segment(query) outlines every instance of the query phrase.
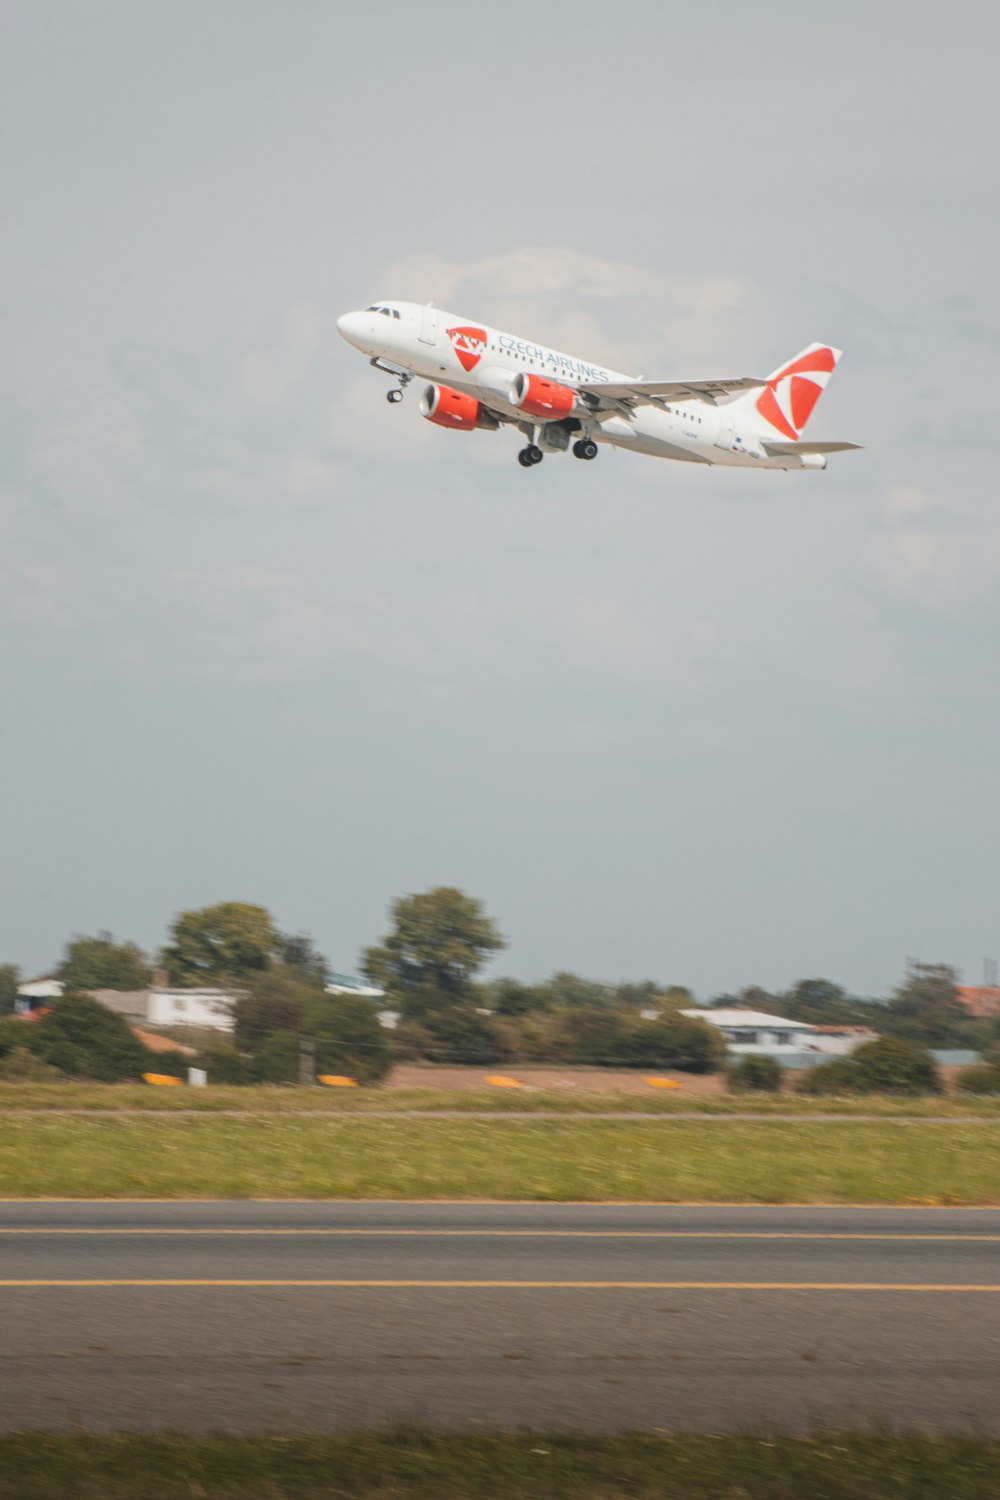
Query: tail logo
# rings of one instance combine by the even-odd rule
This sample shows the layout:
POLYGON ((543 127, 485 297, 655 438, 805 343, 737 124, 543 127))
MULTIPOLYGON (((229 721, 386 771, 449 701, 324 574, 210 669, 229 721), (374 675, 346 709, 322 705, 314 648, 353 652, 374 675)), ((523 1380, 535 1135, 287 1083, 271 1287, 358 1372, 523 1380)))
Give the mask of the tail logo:
POLYGON ((837 357, 833 349, 818 345, 772 375, 756 403, 757 411, 773 427, 789 440, 797 441, 833 371, 837 357))
POLYGON ((487 339, 486 331, 481 328, 468 326, 451 328, 447 332, 459 361, 466 372, 471 371, 481 358, 486 347, 487 339))

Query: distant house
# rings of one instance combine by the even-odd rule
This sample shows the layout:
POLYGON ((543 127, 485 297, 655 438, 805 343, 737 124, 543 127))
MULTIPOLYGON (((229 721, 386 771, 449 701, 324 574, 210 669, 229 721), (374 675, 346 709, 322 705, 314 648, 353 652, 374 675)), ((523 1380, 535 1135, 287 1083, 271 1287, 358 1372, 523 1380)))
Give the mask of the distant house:
POLYGON ((134 991, 97 990, 90 992, 100 1003, 126 1017, 130 1022, 157 1027, 175 1027, 181 1026, 232 1032, 235 1024, 232 1012, 234 997, 223 989, 209 988, 191 989, 155 987, 134 991))
POLYGON ((793 1066, 807 1066, 824 1056, 846 1055, 864 1042, 875 1039, 876 1033, 866 1027, 842 1026, 817 1026, 740 1007, 714 1009, 700 1008, 683 1010, 682 1015, 702 1020, 718 1028, 726 1039, 727 1051, 735 1056, 766 1055, 793 1066))
MULTIPOLYGON (((224 990, 213 988, 189 989, 154 986, 147 989, 124 991, 103 988, 84 992, 109 1009, 123 1016, 131 1024, 165 1027, 187 1026, 231 1032, 234 1028, 232 1009, 234 997, 224 990)), ((19 986, 14 1012, 24 1014, 48 1007, 64 994, 64 985, 58 980, 44 979, 19 986)))
POLYGON ((362 980, 350 975, 333 973, 325 987, 325 992, 329 994, 350 994, 374 1000, 379 1000, 385 998, 385 991, 380 988, 365 984, 362 980))
POLYGON ((44 978, 39 980, 28 982, 17 987, 17 997, 14 1008, 16 1014, 28 1014, 36 1010, 49 1008, 54 1000, 62 997, 65 988, 61 981, 51 978, 44 978))
POLYGON ((1000 1016, 1000 986, 957 986, 957 999, 970 1016, 977 1018, 986 1018, 1000 1016))
POLYGON ((685 1016, 702 1020, 718 1028, 726 1039, 728 1051, 739 1055, 764 1054, 775 1056, 783 1052, 803 1052, 805 1043, 815 1029, 807 1024, 741 1007, 712 1009, 686 1009, 680 1013, 685 1016))

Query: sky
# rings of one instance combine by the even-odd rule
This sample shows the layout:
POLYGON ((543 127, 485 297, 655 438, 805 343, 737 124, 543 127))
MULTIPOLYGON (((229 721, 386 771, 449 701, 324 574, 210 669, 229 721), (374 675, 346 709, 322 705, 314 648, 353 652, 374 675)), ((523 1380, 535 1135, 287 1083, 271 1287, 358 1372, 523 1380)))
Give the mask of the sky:
POLYGON ((449 883, 479 898, 510 944, 489 971, 535 980, 555 971, 686 984, 700 996, 823 974, 864 995, 891 990, 909 958, 954 964, 973 983, 1000 948, 1000 548, 997 283, 1000 11, 981 0, 947 8, 917 0, 790 7, 785 0, 633 0, 627 11, 556 0, 545 5, 241 0, 10 0, 0 11, 0 958, 35 974, 56 962, 68 935, 106 929, 156 950, 175 912, 224 900, 258 901, 350 972, 399 895, 449 883), (449 433, 384 400, 387 382, 336 334, 339 313, 392 297, 436 304, 649 380, 764 375, 814 339, 846 350, 808 435, 863 443, 819 473, 747 473, 661 462, 606 449, 592 465, 556 458, 522 471, 516 434, 449 433))

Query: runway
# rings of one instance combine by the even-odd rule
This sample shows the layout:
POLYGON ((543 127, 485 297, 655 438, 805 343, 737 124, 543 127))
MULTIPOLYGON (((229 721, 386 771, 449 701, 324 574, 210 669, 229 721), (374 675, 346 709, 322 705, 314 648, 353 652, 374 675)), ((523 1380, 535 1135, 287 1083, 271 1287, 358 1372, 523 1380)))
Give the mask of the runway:
POLYGON ((717 1430, 767 1422, 797 1429, 824 1422, 883 1419, 899 1424, 1000 1431, 1000 1210, 720 1206, 256 1202, 0 1202, 0 1427, 176 1428, 233 1431, 335 1429, 408 1418, 457 1427, 678 1428, 717 1430))

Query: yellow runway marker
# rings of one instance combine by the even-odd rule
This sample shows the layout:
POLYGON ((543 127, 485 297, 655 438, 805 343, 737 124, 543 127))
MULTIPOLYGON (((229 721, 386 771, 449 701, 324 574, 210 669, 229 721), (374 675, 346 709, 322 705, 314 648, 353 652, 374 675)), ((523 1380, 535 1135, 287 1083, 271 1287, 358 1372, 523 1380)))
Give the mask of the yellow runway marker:
POLYGON ((546 1281, 371 1279, 299 1279, 293 1278, 249 1279, 193 1278, 187 1279, 118 1278, 114 1279, 1 1279, 0 1289, 111 1288, 166 1289, 217 1288, 246 1289, 369 1289, 512 1290, 596 1290, 633 1291, 650 1290, 818 1292, 923 1292, 1000 1293, 1000 1284, 920 1283, 711 1282, 695 1281, 546 1281))

